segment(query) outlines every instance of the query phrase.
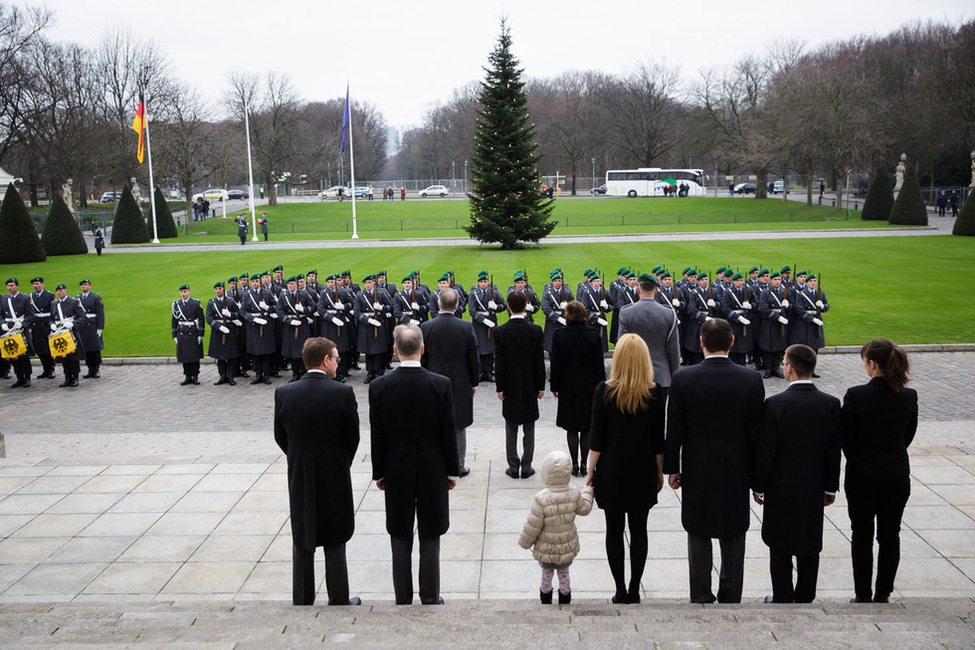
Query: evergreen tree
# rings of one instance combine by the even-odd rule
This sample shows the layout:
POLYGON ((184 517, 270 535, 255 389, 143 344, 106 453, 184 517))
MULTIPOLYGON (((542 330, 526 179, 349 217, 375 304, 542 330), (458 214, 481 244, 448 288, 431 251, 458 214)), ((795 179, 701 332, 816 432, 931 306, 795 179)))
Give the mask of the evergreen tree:
POLYGON ((46 253, 51 256, 84 254, 88 253, 88 246, 74 216, 60 194, 55 192, 41 239, 46 253))
POLYGON ((150 241, 142 211, 136 202, 131 192, 131 188, 127 184, 123 189, 118 203, 112 228, 111 244, 137 243, 146 243, 150 241))
MULTIPOLYGON (((158 239, 177 238, 178 234, 172 214, 167 202, 158 188, 154 189, 154 199, 156 211, 156 222, 158 239)), ((147 228, 151 234, 152 227, 151 222, 151 212, 147 228)))
POLYGON ((971 193, 961 209, 955 223, 952 231, 954 235, 971 236, 975 236, 975 192, 971 193))
POLYGON ((11 182, 8 187, 0 208, 0 263, 7 264, 13 264, 45 261, 47 256, 29 213, 20 195, 11 182))
POLYGON ((890 224, 907 225, 928 225, 928 219, 927 208, 924 201, 915 169, 912 165, 905 175, 904 182, 891 210, 889 220, 890 224))
POLYGON ((511 51, 511 37, 506 22, 501 20, 501 31, 495 49, 489 56, 489 65, 479 98, 481 106, 476 123, 471 170, 472 188, 469 197, 471 208, 471 223, 463 227, 472 238, 485 243, 499 242, 503 250, 517 248, 520 242, 538 242, 550 233, 557 223, 549 219, 555 203, 539 192, 540 179, 538 168, 541 158, 536 152, 535 126, 529 123, 522 71, 511 51))
POLYGON ((894 202, 893 191, 889 176, 882 162, 878 167, 870 181, 867 194, 861 216, 862 220, 888 220, 894 202))

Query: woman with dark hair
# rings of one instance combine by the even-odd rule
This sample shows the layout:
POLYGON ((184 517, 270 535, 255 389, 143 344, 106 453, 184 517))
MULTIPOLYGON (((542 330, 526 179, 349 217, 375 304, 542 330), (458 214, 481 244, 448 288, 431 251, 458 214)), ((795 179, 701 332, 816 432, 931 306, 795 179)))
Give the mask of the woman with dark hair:
POLYGON ((842 409, 842 447, 847 460, 845 483, 852 534, 851 552, 854 577, 855 597, 851 602, 889 602, 900 557, 899 534, 902 515, 910 494, 910 469, 907 449, 915 435, 918 418, 917 391, 904 387, 908 381, 909 364, 905 351, 887 339, 876 339, 862 346, 860 353, 870 382, 847 390, 842 409), (876 587, 871 591, 873 568, 873 540, 875 521, 878 546, 876 587))
POLYGON ((556 425, 566 430, 569 455, 572 461, 572 476, 587 475, 586 463, 589 450, 589 430, 592 417, 592 398, 596 385, 606 378, 601 341, 597 331, 587 326, 587 312, 582 303, 573 300, 567 303, 564 311, 565 327, 554 331, 551 355, 550 387, 554 397, 558 398, 556 425))
POLYGON ((594 393, 589 462, 591 473, 586 485, 593 485, 597 504, 604 511, 606 520, 606 552, 616 589, 612 602, 623 603, 640 603, 640 585, 648 552, 647 521, 650 508, 657 503, 657 495, 663 486, 664 424, 664 401, 653 379, 653 370, 648 347, 640 336, 631 333, 621 336, 616 345, 610 379, 599 383, 594 393), (631 574, 628 586, 624 578, 624 519, 629 523, 631 574))

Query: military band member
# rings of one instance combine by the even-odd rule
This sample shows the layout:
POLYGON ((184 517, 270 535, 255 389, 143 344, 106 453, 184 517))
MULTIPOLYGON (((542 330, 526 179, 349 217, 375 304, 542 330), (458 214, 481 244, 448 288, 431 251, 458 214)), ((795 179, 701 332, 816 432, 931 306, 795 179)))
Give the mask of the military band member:
POLYGON ((604 352, 608 351, 608 325, 607 314, 611 312, 613 307, 608 300, 608 294, 603 287, 600 276, 593 271, 589 284, 584 286, 577 299, 586 307, 588 324, 599 333, 602 343, 602 348, 604 352))
POLYGON ((736 364, 745 365, 746 356, 752 349, 755 332, 750 315, 753 307, 749 299, 749 290, 744 284, 744 279, 741 273, 734 273, 731 277, 731 286, 723 293, 719 312, 720 316, 731 323, 734 338, 729 353, 729 358, 736 364))
POLYGON ((55 375, 55 364, 50 353, 48 338, 50 333, 51 313, 51 304, 55 298, 55 294, 44 289, 44 278, 39 276, 31 280, 34 291, 29 295, 30 307, 29 313, 30 333, 33 350, 40 360, 42 365, 42 373, 37 377, 54 379, 55 375))
POLYGON ((375 276, 371 274, 363 278, 364 289, 356 297, 354 303, 354 315, 359 320, 358 351, 366 355, 367 378, 363 382, 367 384, 385 373, 385 357, 387 349, 385 330, 387 323, 386 314, 392 311, 388 293, 377 291, 375 287, 375 276))
POLYGON ((514 284, 508 287, 506 295, 513 291, 517 291, 525 294, 527 302, 525 310, 525 319, 529 322, 533 322, 533 314, 540 310, 541 305, 539 300, 532 287, 527 283, 527 276, 524 270, 520 270, 515 272, 513 279, 514 284))
POLYGON ((497 314, 506 311, 506 305, 495 285, 491 282, 487 270, 479 271, 477 284, 471 287, 468 305, 478 343, 480 368, 479 381, 494 382, 494 357, 495 345, 492 331, 497 325, 497 314))
MULTIPOLYGON (((790 344, 797 343, 805 344, 817 352, 825 345, 824 328, 822 314, 829 310, 829 304, 825 293, 818 288, 818 277, 814 274, 809 274, 804 277, 804 286, 800 288, 797 273, 797 281, 796 290, 792 292, 792 308, 790 321, 794 321, 794 327, 791 335, 790 344)), ((813 371, 814 378, 819 376, 813 371)))
POLYGON ((102 359, 101 351, 104 347, 102 336, 105 325, 104 305, 101 296, 91 291, 91 281, 86 278, 79 283, 81 291, 76 297, 86 314, 84 321, 76 331, 80 336, 83 347, 87 371, 83 378, 99 378, 102 359))
POLYGON ((763 317, 762 325, 759 334, 759 346, 763 354, 764 378, 778 377, 784 379, 784 374, 780 365, 782 361, 787 344, 786 330, 789 320, 786 316, 789 312, 790 302, 787 296, 787 289, 782 286, 782 279, 779 271, 771 274, 769 286, 761 295, 759 302, 759 308, 763 317))
POLYGON ((50 331, 52 335, 61 332, 70 332, 76 346, 75 351, 60 358, 64 379, 59 387, 79 387, 80 363, 85 354, 77 333, 81 322, 85 320, 85 313, 78 300, 67 295, 67 286, 61 283, 56 286, 56 296, 51 305, 51 314, 50 331))
POLYGON ((402 279, 402 288, 393 299, 393 307, 396 324, 407 325, 411 324, 419 326, 423 322, 427 320, 426 313, 428 309, 428 297, 422 293, 414 289, 414 281, 416 276, 411 273, 402 279))
POLYGON ((19 291, 19 282, 16 277, 7 278, 6 285, 9 294, 4 297, 0 303, 0 334, 5 337, 9 337, 19 334, 23 336, 25 347, 23 353, 18 357, 10 361, 18 380, 10 387, 30 387, 32 371, 30 358, 31 350, 31 339, 28 322, 30 305, 29 298, 19 291))
POLYGON ((239 317, 239 308, 236 302, 228 296, 223 282, 218 282, 213 285, 215 297, 209 300, 205 312, 205 319, 211 330, 207 355, 217 360, 219 379, 213 385, 236 385, 235 377, 239 369, 239 353, 237 341, 237 332, 243 327, 243 321, 239 317))
POLYGON ((700 341, 700 326, 709 318, 706 289, 708 282, 707 272, 697 273, 696 269, 690 269, 687 274, 688 282, 684 291, 681 295, 680 302, 682 303, 680 340, 683 347, 682 356, 687 365, 694 365, 703 360, 704 356, 700 341))
POLYGON ((251 382, 252 385, 260 383, 271 384, 270 377, 272 371, 272 358, 275 353, 274 324, 277 316, 276 309, 276 299, 272 289, 261 281, 261 273, 256 273, 251 278, 251 288, 242 298, 240 313, 247 325, 247 352, 251 356, 255 377, 251 382))
POLYGON ((315 312, 315 306, 306 292, 299 292, 297 276, 289 276, 285 282, 286 289, 279 293, 277 300, 277 312, 282 331, 282 356, 289 361, 292 371, 290 382, 298 381, 304 373, 304 368, 301 355, 304 344, 310 335, 309 319, 311 313, 315 312))
POLYGON ((609 338, 610 343, 615 344, 618 338, 619 320, 619 309, 624 305, 620 302, 621 298, 621 292, 625 290, 627 286, 626 277, 631 270, 624 266, 617 269, 617 278, 611 282, 608 288, 609 294, 609 302, 613 305, 614 309, 612 315, 609 338))
POLYGON ((205 330, 205 316, 204 311, 199 301, 191 297, 190 284, 184 284, 180 286, 180 299, 174 300, 172 306, 172 324, 171 328, 173 340, 177 347, 177 361, 183 365, 184 379, 180 385, 199 384, 198 378, 200 366, 200 360, 203 356, 203 350, 202 341, 205 330))
POLYGON ((351 327, 354 296, 353 292, 342 285, 340 274, 331 274, 326 277, 326 283, 320 288, 318 310, 321 319, 320 324, 322 335, 335 343, 339 356, 339 361, 335 379, 342 382, 350 373, 351 356, 350 352, 354 329, 351 327))
POLYGON ((543 347, 546 352, 551 353, 555 331, 566 326, 564 311, 567 304, 574 299, 571 289, 565 285, 563 272, 560 267, 550 271, 550 283, 543 290, 543 295, 541 303, 541 309, 545 317, 545 321, 543 341, 543 347))

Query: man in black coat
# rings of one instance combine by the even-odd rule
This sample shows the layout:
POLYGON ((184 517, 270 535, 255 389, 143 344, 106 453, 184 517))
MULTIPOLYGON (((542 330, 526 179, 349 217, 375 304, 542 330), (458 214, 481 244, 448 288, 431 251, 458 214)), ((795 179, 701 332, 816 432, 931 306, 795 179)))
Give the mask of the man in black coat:
POLYGON ((453 400, 450 379, 421 368, 420 360, 423 350, 423 333, 414 325, 398 325, 394 331, 394 350, 401 362, 396 370, 373 381, 369 389, 372 465, 377 487, 385 492, 386 528, 391 537, 393 582, 396 604, 411 604, 413 599, 412 558, 414 521, 420 542, 419 587, 421 603, 426 604, 443 604, 440 594, 440 538, 449 528, 449 490, 454 488, 459 472, 455 431, 453 400))
POLYGON ((83 378, 100 378, 101 352, 104 348, 102 333, 105 327, 105 315, 103 302, 100 295, 91 291, 91 281, 87 278, 80 281, 80 292, 76 297, 85 312, 85 317, 78 325, 77 331, 84 349, 87 371, 83 378))
POLYGON ((785 350, 784 373, 790 384, 787 390, 766 400, 756 453, 753 492, 755 501, 764 507, 762 537, 770 551, 770 570, 773 592, 770 601, 776 603, 811 603, 815 598, 820 553, 822 549, 824 508, 832 504, 839 486, 841 435, 840 401, 835 397, 819 391, 811 381, 816 362, 816 353, 808 345, 796 344, 785 350), (793 556, 796 560, 797 579, 793 586, 793 556))
POLYGON ((55 378, 55 363, 50 353, 49 341, 51 318, 51 305, 55 299, 55 294, 44 288, 44 278, 39 276, 31 280, 34 291, 28 296, 30 307, 29 316, 31 341, 33 350, 41 362, 43 371, 37 378, 55 378))
POLYGON ((306 373, 299 381, 279 386, 275 391, 274 428, 275 441, 287 456, 289 497, 293 543, 293 604, 312 605, 315 601, 314 552, 319 545, 324 547, 326 573, 325 580, 329 605, 360 605, 360 598, 349 596, 345 545, 354 532, 354 514, 350 469, 360 439, 357 406, 352 387, 333 381, 339 358, 334 342, 315 336, 305 342, 302 352, 306 373))
POLYGON ((675 490, 683 487, 682 524, 688 535, 688 553, 691 603, 714 603, 715 597, 711 590, 712 538, 718 538, 721 550, 721 566, 717 601, 724 603, 740 603, 743 580, 745 536, 749 523, 749 495, 751 464, 762 414, 764 387, 760 375, 753 370, 734 364, 727 356, 733 341, 731 325, 723 319, 711 319, 701 324, 700 342, 705 355, 704 362, 680 370, 674 375, 669 398, 666 447, 663 471, 669 475, 669 484, 675 490))
POLYGON ((424 352, 421 358, 422 366, 432 372, 445 376, 450 379, 452 388, 459 476, 467 476, 471 470, 466 465, 467 434, 465 429, 473 424, 473 399, 479 379, 479 352, 478 341, 471 323, 463 320, 455 315, 459 295, 455 289, 447 288, 439 294, 439 316, 419 326, 423 334, 424 352))
POLYGON ((527 479, 535 473, 532 464, 534 448, 534 425, 539 416, 538 402, 544 395, 546 377, 544 363, 543 342, 544 334, 542 328, 526 320, 527 295, 521 291, 513 290, 508 293, 507 304, 511 315, 508 322, 496 328, 495 337, 496 391, 502 403, 502 414, 505 421, 507 468, 505 472, 510 478, 520 478, 527 479), (523 453, 520 459, 517 451, 517 436, 519 424, 523 429, 523 453))
POLYGON ((239 353, 237 341, 237 334, 243 323, 239 318, 239 308, 236 302, 225 294, 225 282, 217 281, 213 287, 216 296, 209 300, 205 312, 205 319, 211 330, 207 355, 217 360, 219 379, 214 385, 236 385, 235 377, 239 372, 239 353))
POLYGON ((179 289, 181 298, 173 301, 171 309, 171 334, 177 349, 177 361, 183 365, 184 379, 180 385, 199 385, 198 377, 200 368, 200 360, 203 356, 202 340, 205 332, 205 313, 199 301, 191 297, 190 284, 182 284, 179 289))

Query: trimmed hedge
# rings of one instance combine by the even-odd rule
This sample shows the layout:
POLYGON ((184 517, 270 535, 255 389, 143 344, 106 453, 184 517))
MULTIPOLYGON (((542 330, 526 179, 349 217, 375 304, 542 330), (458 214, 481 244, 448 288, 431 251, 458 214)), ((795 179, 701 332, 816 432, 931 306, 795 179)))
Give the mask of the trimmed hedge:
POLYGON ((962 207, 957 218, 952 231, 953 235, 968 236, 975 236, 975 192, 971 192, 968 198, 962 207))
POLYGON ((0 263, 7 264, 14 264, 46 261, 47 255, 28 211, 20 195, 12 183, 8 187, 0 208, 0 263))
MULTIPOLYGON (((155 204, 157 233, 159 239, 177 238, 178 235, 174 220, 168 203, 163 196, 158 187, 154 191, 153 195, 155 204)), ((151 211, 148 216, 147 228, 151 237, 152 228, 151 211)))
POLYGON ((140 243, 146 243, 150 241, 142 211, 132 195, 130 187, 127 185, 123 188, 114 219, 111 238, 111 244, 140 243))
POLYGON ((882 163, 875 172, 870 181, 867 194, 861 216, 861 220, 882 220, 886 221, 889 217, 894 203, 893 191, 888 174, 882 163))
POLYGON ((904 182, 891 210, 889 220, 890 224, 905 225, 928 225, 928 217, 927 208, 922 195, 916 172, 912 165, 907 171, 904 182))
POLYGON ((55 193, 51 205, 41 239, 46 253, 50 256, 88 254, 88 246, 74 216, 59 193, 55 193))

